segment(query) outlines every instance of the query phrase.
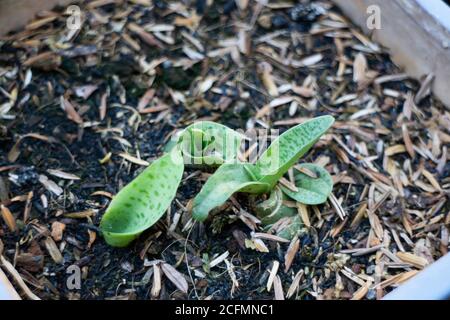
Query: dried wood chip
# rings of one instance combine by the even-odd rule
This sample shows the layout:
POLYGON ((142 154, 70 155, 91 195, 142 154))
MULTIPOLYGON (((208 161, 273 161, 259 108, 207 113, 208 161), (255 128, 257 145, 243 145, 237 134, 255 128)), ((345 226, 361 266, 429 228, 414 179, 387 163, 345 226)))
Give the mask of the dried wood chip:
POLYGON ((73 105, 69 102, 70 101, 62 96, 61 95, 60 102, 61 107, 66 113, 68 118, 78 124, 83 124, 83 120, 79 114, 75 109, 73 105))
POLYGON ((201 18, 199 15, 197 15, 195 11, 193 11, 188 18, 186 18, 178 16, 175 18, 174 23, 177 26, 181 26, 186 27, 192 30, 196 30, 198 28, 201 18))
POLYGON ((403 153, 407 150, 406 149, 405 145, 399 144, 397 145, 396 145, 389 147, 385 150, 385 155, 387 156, 391 156, 396 154, 403 153))
POLYGON ((95 231, 88 229, 87 232, 88 232, 89 240, 87 245, 87 249, 90 249, 94 243, 97 237, 97 233, 95 231))
POLYGON ((413 158, 415 157, 415 153, 411 139, 409 133, 408 129, 406 125, 407 124, 402 124, 402 130, 403 140, 405 144, 405 147, 411 158, 413 158))
POLYGON ((304 167, 300 167, 299 165, 295 165, 294 168, 298 171, 312 178, 316 179, 318 178, 317 174, 313 171, 304 167))
POLYGON ((3 178, 0 175, 0 202, 3 203, 7 203, 9 200, 9 190, 8 186, 3 178))
POLYGON ((330 234, 332 238, 334 238, 338 236, 343 229, 347 222, 348 218, 345 218, 344 220, 331 229, 330 234))
POLYGON ((296 238, 293 238, 287 250, 284 259, 285 257, 285 272, 287 272, 290 268, 294 260, 299 248, 300 242, 297 236, 296 238))
POLYGON ((437 191, 441 191, 442 189, 439 183, 433 175, 428 170, 424 169, 422 172, 422 173, 424 176, 431 184, 437 191))
POLYGON ((137 107, 138 111, 142 111, 150 102, 154 96, 155 94, 155 90, 151 88, 150 87, 140 99, 137 107))
POLYGON ((290 241, 281 237, 267 233, 254 232, 253 234, 252 232, 252 238, 258 239, 262 239, 266 240, 279 242, 283 243, 287 243, 290 241))
POLYGON ((51 16, 36 20, 33 21, 25 26, 25 29, 28 30, 32 30, 37 29, 55 20, 58 17, 55 15, 53 16, 51 16))
POLYGON ((425 258, 421 257, 420 257, 411 253, 405 252, 397 252, 396 254, 398 258, 399 258, 403 261, 412 265, 420 269, 422 269, 430 263, 425 258))
POLYGON ((57 241, 57 242, 62 240, 63 236, 63 231, 65 230, 66 226, 65 224, 57 221, 56 221, 52 223, 51 230, 51 235, 54 240, 57 241))
POLYGON ((26 67, 40 68, 46 71, 54 70, 60 66, 62 61, 61 56, 51 51, 47 51, 36 55, 29 58, 23 62, 23 66, 26 67))
POLYGON ((131 154, 125 153, 119 153, 118 155, 128 161, 138 165, 144 166, 148 166, 150 163, 146 161, 135 157, 130 155, 131 154))
POLYGON ((151 34, 147 32, 141 27, 135 23, 129 23, 128 25, 128 29, 138 35, 140 39, 148 45, 153 46, 155 46, 161 49, 163 48, 163 46, 160 41, 159 41, 151 34))
POLYGON ((199 93, 204 93, 208 91, 212 86, 217 79, 217 77, 213 76, 208 76, 198 85, 198 89, 199 93))
POLYGON ((53 193, 58 196, 62 194, 64 192, 62 188, 57 184, 53 181, 48 178, 47 176, 43 175, 39 175, 39 182, 49 191, 53 193))
POLYGON ((62 264, 64 261, 64 259, 56 244, 52 238, 51 237, 47 237, 44 242, 47 250, 54 262, 58 264, 62 264))
POLYGON ((106 93, 104 93, 101 98, 100 107, 99 105, 99 110, 100 120, 104 120, 106 116, 107 106, 107 100, 108 94, 106 93))
POLYGON ((429 73, 431 74, 428 74, 421 84, 421 86, 414 99, 415 104, 419 104, 426 96, 430 94, 431 90, 431 85, 434 78, 434 74, 433 73, 429 73))
POLYGON ((180 290, 185 293, 187 293, 188 289, 188 284, 186 280, 183 275, 170 265, 164 262, 162 263, 161 264, 161 268, 163 272, 172 283, 180 290))
POLYGON ((340 203, 336 198, 332 192, 329 197, 330 202, 333 207, 340 218, 343 220, 345 219, 346 213, 344 209, 342 207, 340 203))
POLYGON ((291 62, 291 66, 295 68, 305 67, 309 67, 314 65, 318 63, 323 59, 323 55, 320 53, 319 53, 304 58, 300 60, 292 60, 291 62))
POLYGON ((262 62, 258 64, 258 70, 260 74, 261 79, 268 93, 273 97, 277 97, 279 94, 278 89, 275 83, 274 79, 272 75, 272 67, 269 63, 265 62, 262 62))
POLYGON ((80 180, 81 178, 73 174, 65 172, 61 170, 53 169, 48 169, 47 172, 52 175, 59 178, 69 180, 80 180))
POLYGON ((95 0, 87 4, 87 8, 92 9, 96 8, 110 4, 112 4, 116 2, 116 0, 95 0))
POLYGON ((280 277, 277 275, 274 280, 274 284, 275 300, 284 300, 284 291, 283 293, 282 283, 280 277))
POLYGON ((297 203, 297 206, 298 212, 302 220, 306 227, 310 228, 311 226, 310 215, 309 213, 308 206, 305 205, 301 203, 297 203))
POLYGON ((209 267, 212 268, 223 262, 229 255, 229 251, 225 251, 225 252, 210 262, 209 267))
POLYGON ((91 217, 95 214, 95 211, 91 209, 87 210, 78 212, 66 213, 63 215, 68 218, 76 219, 80 219, 84 218, 91 217))
POLYGON ((266 287, 268 292, 270 292, 272 287, 272 285, 277 274, 279 266, 280 265, 278 261, 274 260, 273 263, 268 280, 267 285, 266 287))
POLYGON ((367 61, 363 53, 358 53, 355 57, 355 59, 353 63, 353 81, 359 84, 364 81, 366 80, 367 65, 367 61))
POLYGON ((367 207, 367 203, 365 202, 358 208, 357 212, 350 225, 350 228, 355 228, 360 222, 364 216, 365 212, 366 214, 367 207))
POLYGON ((159 264, 153 264, 153 282, 151 292, 152 297, 158 297, 160 293, 161 289, 161 266, 160 268, 159 264))
POLYGON ((26 201, 26 202, 23 215, 23 222, 26 223, 27 223, 28 220, 30 215, 32 204, 32 200, 34 195, 33 191, 31 191, 27 194, 26 201))
POLYGON ((416 270, 410 270, 412 271, 407 271, 390 277, 382 282, 378 283, 375 287, 376 288, 385 288, 393 285, 397 285, 401 284, 405 282, 417 274, 419 272, 416 270))
POLYGON ((4 205, 0 205, 0 206, 2 217, 4 221, 8 227, 11 232, 15 232, 18 230, 17 227, 16 221, 13 215, 9 209, 5 206, 4 205))
POLYGON ((367 294, 368 293, 370 284, 365 284, 359 288, 353 295, 351 299, 352 300, 360 300, 364 298, 367 294))
POLYGON ((291 285, 290 286, 286 295, 286 298, 291 298, 297 290, 299 286, 300 282, 301 279, 304 273, 304 272, 303 268, 302 270, 298 271, 293 280, 291 285))

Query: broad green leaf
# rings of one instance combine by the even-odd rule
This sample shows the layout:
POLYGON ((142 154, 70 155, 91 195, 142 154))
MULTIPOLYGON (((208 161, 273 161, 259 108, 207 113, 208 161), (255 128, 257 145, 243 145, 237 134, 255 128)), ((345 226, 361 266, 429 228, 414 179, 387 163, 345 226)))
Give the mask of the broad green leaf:
POLYGON ((275 140, 257 161, 256 166, 258 170, 259 181, 267 183, 272 187, 276 184, 281 177, 297 162, 299 158, 305 154, 326 131, 330 128, 334 121, 333 116, 325 115, 309 120, 288 130, 275 140))
POLYGON ((263 193, 268 191, 268 185, 254 180, 246 167, 253 166, 249 164, 239 163, 225 163, 218 168, 214 174, 210 177, 202 188, 200 193, 194 198, 192 214, 195 219, 200 221, 204 221, 212 209, 225 203, 227 199, 229 199, 233 193, 244 190, 249 193, 263 193))
POLYGON ((320 166, 309 163, 301 164, 298 166, 315 174, 318 178, 314 178, 304 173, 298 171, 295 175, 295 184, 298 189, 297 193, 283 186, 281 187, 284 193, 288 195, 291 198, 303 204, 314 205, 325 203, 332 190, 333 184, 333 180, 327 170, 320 166))
POLYGON ((269 198, 255 205, 255 210, 257 217, 261 219, 261 223, 264 225, 270 225, 278 221, 284 217, 289 217, 293 216, 297 214, 297 208, 289 207, 285 205, 284 201, 286 197, 283 193, 279 187, 275 187, 270 194, 269 198))
POLYGON ((165 212, 174 198, 184 170, 184 166, 180 151, 178 149, 174 149, 155 161, 133 180, 120 191, 112 200, 100 223, 100 227, 107 243, 113 246, 122 247, 127 245, 144 231, 158 221, 165 212))

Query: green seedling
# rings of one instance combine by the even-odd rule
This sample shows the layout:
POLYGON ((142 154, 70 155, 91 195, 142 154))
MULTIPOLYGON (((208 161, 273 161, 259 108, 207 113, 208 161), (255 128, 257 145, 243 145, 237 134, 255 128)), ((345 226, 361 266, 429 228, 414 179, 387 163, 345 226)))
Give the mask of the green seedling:
POLYGON ((244 136, 228 127, 212 122, 205 121, 191 124, 166 146, 164 155, 155 161, 116 195, 110 204, 102 219, 100 226, 106 241, 113 246, 124 247, 160 219, 170 205, 175 196, 183 174, 185 164, 219 166, 215 173, 210 177, 194 200, 192 214, 196 220, 203 221, 207 218, 211 210, 223 204, 236 192, 255 194, 271 193, 269 199, 257 206, 256 211, 268 228, 275 228, 280 236, 290 238, 301 230, 302 222, 295 210, 286 206, 283 201, 288 197, 304 204, 319 204, 325 202, 332 189, 332 180, 326 170, 313 164, 303 164, 298 167, 300 171, 295 174, 296 191, 276 186, 279 180, 314 144, 334 122, 334 118, 330 116, 322 116, 308 121, 290 129, 275 140, 255 164, 242 163, 237 160, 239 147, 244 136))
POLYGON ((156 160, 118 193, 111 202, 101 220, 100 226, 107 244, 118 247, 124 247, 159 220, 166 211, 175 196, 183 174, 185 163, 203 165, 219 165, 236 157, 238 148, 230 148, 224 152, 222 146, 227 143, 233 146, 240 145, 243 135, 225 126, 213 122, 203 121, 189 126, 174 140, 166 148, 167 153, 160 158, 156 160))
MULTIPOLYGON (((246 164, 242 163, 224 164, 209 178, 193 202, 193 217, 200 221, 205 220, 212 209, 221 205, 235 192, 254 193, 258 194, 271 192, 279 180, 317 141, 333 124, 334 118, 330 116, 321 116, 305 122, 290 129, 277 138, 261 156, 255 164, 246 164)), ((296 183, 298 188, 296 192, 283 188, 284 192, 293 199, 306 204, 319 204, 325 202, 332 189, 332 180, 326 170, 312 164, 305 164, 306 168, 315 173, 320 178, 309 177, 302 173, 296 174, 296 183)))

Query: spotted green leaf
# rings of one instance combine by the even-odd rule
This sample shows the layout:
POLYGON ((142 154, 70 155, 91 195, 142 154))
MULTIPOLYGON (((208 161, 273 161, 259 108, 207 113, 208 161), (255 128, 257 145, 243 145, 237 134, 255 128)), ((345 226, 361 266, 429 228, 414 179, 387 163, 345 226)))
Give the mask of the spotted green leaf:
POLYGON ((158 221, 165 212, 174 198, 184 170, 184 167, 180 151, 175 149, 155 161, 119 192, 111 202, 102 219, 100 226, 107 243, 113 246, 122 247, 127 245, 144 231, 158 221))
POLYGON ((214 174, 210 177, 202 188, 200 192, 195 198, 193 204, 192 214, 195 219, 201 221, 205 220, 212 209, 225 203, 227 199, 229 199, 233 193, 244 190, 249 193, 263 193, 268 191, 268 184, 256 181, 248 168, 253 165, 241 163, 225 163, 218 168, 214 174))
POLYGON ((295 184, 299 191, 293 191, 283 186, 281 187, 284 193, 288 195, 291 198, 303 204, 314 205, 325 203, 332 190, 333 185, 333 181, 327 170, 320 166, 308 163, 298 165, 301 168, 305 168, 316 175, 316 179, 302 172, 295 173, 295 184))
POLYGON ((267 183, 272 187, 276 184, 281 177, 297 162, 299 158, 305 154, 330 127, 334 122, 334 117, 327 115, 311 119, 288 130, 276 139, 262 155, 258 160, 256 164, 258 171, 259 181, 267 183))

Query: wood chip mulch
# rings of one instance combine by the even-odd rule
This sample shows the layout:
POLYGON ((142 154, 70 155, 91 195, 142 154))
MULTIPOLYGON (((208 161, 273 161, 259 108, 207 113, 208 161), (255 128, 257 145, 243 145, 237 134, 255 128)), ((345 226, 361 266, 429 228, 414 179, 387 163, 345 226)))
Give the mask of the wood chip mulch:
POLYGON ((450 113, 430 92, 432 74, 419 82, 408 78, 390 59, 385 50, 360 32, 329 1, 269 2, 244 1, 202 1, 98 0, 81 4, 81 30, 68 29, 65 8, 43 12, 23 30, 0 39, 0 267, 25 299, 378 299, 443 255, 449 250, 450 202, 450 113), (301 208, 300 213, 310 232, 288 244, 260 230, 245 195, 236 195, 221 212, 203 224, 193 223, 189 211, 190 202, 207 177, 207 172, 189 168, 168 214, 129 247, 115 250, 104 243, 97 226, 112 196, 161 153, 171 134, 196 120, 213 120, 237 129, 272 128, 283 130, 319 114, 332 114, 338 121, 303 160, 322 164, 332 175, 335 183, 333 194, 325 205, 301 208), (81 287, 78 291, 67 285, 69 266, 81 268, 81 287))

